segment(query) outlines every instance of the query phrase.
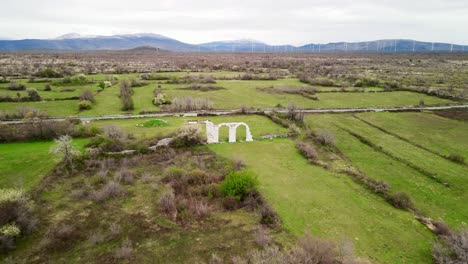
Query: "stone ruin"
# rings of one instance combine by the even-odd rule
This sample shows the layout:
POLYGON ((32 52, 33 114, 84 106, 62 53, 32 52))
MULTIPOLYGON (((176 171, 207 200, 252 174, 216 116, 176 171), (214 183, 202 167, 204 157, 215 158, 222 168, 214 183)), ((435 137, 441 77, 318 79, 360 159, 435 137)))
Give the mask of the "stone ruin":
POLYGON ((253 138, 249 127, 246 123, 242 122, 228 123, 223 123, 216 125, 209 121, 205 121, 206 127, 207 143, 210 144, 215 143, 219 143, 219 129, 224 126, 228 127, 229 129, 229 143, 233 143, 236 142, 236 136, 237 128, 240 126, 245 126, 246 130, 246 137, 245 141, 249 142, 253 141, 253 138))

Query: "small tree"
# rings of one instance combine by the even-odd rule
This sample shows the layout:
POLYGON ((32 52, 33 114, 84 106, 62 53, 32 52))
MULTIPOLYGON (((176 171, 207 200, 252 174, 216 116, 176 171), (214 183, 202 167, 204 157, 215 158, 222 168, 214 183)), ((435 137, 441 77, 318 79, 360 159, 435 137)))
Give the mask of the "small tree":
POLYGON ((26 91, 28 95, 29 100, 32 101, 40 101, 41 99, 41 98, 38 92, 35 88, 28 88, 26 91))
POLYGON ((135 109, 134 108, 134 105, 132 97, 133 93, 134 93, 132 87, 131 88, 131 83, 127 80, 123 80, 120 86, 120 96, 122 103, 122 110, 126 111, 135 109))
POLYGON ((55 140, 55 145, 52 146, 50 150, 51 153, 56 155, 57 157, 63 161, 63 165, 69 174, 71 174, 73 170, 75 157, 76 158, 77 157, 79 153, 75 148, 72 143, 72 139, 69 135, 64 135, 55 140))

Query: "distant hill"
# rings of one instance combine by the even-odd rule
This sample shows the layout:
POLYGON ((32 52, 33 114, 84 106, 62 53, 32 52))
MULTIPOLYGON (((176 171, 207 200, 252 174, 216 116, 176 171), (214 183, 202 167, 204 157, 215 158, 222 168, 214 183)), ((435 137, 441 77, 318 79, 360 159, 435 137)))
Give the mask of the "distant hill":
POLYGON ((309 44, 301 46, 285 45, 271 45, 259 41, 246 39, 226 41, 220 41, 198 44, 191 44, 182 42, 162 35, 149 33, 106 36, 82 35, 75 33, 70 33, 51 39, 0 40, 0 51, 32 51, 36 50, 45 51, 68 51, 103 50, 125 50, 137 52, 151 52, 150 48, 155 48, 162 52, 164 51, 183 52, 414 52, 455 52, 468 51, 468 46, 445 43, 439 43, 425 42, 402 39, 390 39, 361 42, 341 42, 321 44, 309 44))
POLYGON ((0 51, 14 51, 37 50, 115 50, 122 50, 135 48, 143 46, 153 47, 168 50, 186 52, 199 50, 196 45, 189 44, 157 34, 135 34, 125 35, 103 36, 93 36, 91 37, 72 34, 68 34, 55 39, 35 39, 13 40, 0 40, 0 51))

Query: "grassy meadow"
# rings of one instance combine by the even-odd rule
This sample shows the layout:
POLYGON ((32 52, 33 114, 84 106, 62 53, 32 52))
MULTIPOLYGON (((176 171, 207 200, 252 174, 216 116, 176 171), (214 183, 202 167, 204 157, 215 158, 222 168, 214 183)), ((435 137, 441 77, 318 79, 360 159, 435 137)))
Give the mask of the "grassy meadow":
MULTIPOLYGON (((50 147, 55 143, 52 141, 36 141, 38 142, 0 143, 0 188, 8 188, 17 187, 29 190, 39 183, 42 178, 48 174, 48 172, 59 162, 49 153, 50 147)), ((75 146, 79 149, 83 149, 84 145, 89 141, 86 139, 75 139, 74 142, 75 146)))
POLYGON ((261 191, 279 214, 285 228, 290 232, 296 235, 300 235, 307 231, 314 235, 337 240, 337 242, 351 241, 354 245, 358 254, 374 262, 381 263, 419 263, 430 262, 430 242, 432 234, 413 218, 412 214, 393 208, 379 197, 354 182, 346 175, 332 173, 322 168, 311 165, 301 156, 290 139, 278 139, 273 141, 246 143, 209 145, 210 149, 225 157, 234 159, 239 158, 244 160, 248 169, 254 172, 259 178, 261 191))
MULTIPOLYGON (((421 100, 427 105, 450 104, 452 101, 418 93, 401 91, 371 93, 341 92, 339 87, 330 87, 312 86, 302 83, 297 78, 286 78, 275 80, 217 80, 215 85, 223 89, 211 91, 202 91, 182 89, 190 86, 190 84, 168 84, 164 81, 157 81, 153 80, 145 81, 147 85, 133 88, 134 92, 133 99, 135 109, 129 112, 136 114, 142 111, 160 111, 159 107, 152 105, 153 90, 158 89, 166 95, 167 99, 172 100, 177 97, 190 96, 196 98, 204 98, 211 101, 215 109, 238 109, 244 106, 255 108, 264 108, 285 107, 292 102, 302 108, 337 108, 407 106, 418 105, 421 100), (292 86, 313 87, 319 91, 328 91, 316 93, 317 100, 309 99, 298 94, 272 93, 257 90, 257 88, 274 87, 279 86, 292 86)), ((52 86, 52 91, 44 91, 44 83, 29 83, 27 79, 20 79, 15 81, 24 84, 29 88, 37 88, 41 97, 47 102, 6 102, 0 103, 0 111, 12 112, 20 107, 29 106, 45 111, 51 116, 95 116, 124 113, 121 109, 121 103, 119 97, 119 83, 98 92, 97 82, 102 81, 113 75, 100 75, 88 75, 88 80, 94 82, 84 85, 52 86), (79 111, 78 106, 79 100, 52 101, 69 98, 77 97, 86 89, 92 91, 95 96, 95 102, 91 110, 79 111)), ((216 77, 234 78, 244 73, 234 72, 214 72, 206 75, 212 75, 216 77)), ((8 84, 0 84, 0 96, 5 95, 16 97, 17 92, 7 90, 8 84)), ((119 80, 128 79, 139 79, 139 74, 122 74, 118 76, 119 80)), ((189 73, 183 72, 174 72, 160 75, 183 77, 189 73)), ((383 89, 376 87, 364 88, 365 91, 380 91, 383 89)), ((353 87, 343 87, 348 91, 353 91, 353 87)), ((26 91, 20 91, 20 96, 26 96, 26 91)), ((192 73, 188 75, 199 75, 192 73)))

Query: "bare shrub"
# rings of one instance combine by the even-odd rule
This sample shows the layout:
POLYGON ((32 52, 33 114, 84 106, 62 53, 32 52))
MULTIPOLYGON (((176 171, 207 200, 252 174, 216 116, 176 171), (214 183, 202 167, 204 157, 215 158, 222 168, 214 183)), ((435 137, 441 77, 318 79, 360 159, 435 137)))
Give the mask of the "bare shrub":
POLYGON ((135 180, 134 173, 126 168, 122 168, 117 174, 116 176, 116 180, 117 182, 121 182, 124 184, 130 185, 134 183, 135 180))
POLYGON ((174 194, 171 192, 164 192, 159 199, 159 205, 160 209, 165 215, 173 220, 175 220, 177 215, 177 211, 174 194))
MULTIPOLYGON (((247 257, 247 263, 258 264, 284 264, 289 263, 285 261, 286 259, 284 253, 280 251, 280 249, 276 246, 269 246, 262 250, 255 250, 249 253, 247 257)), ((303 263, 307 263, 309 262, 305 262, 303 263)))
POLYGON ((333 243, 315 238, 311 237, 308 233, 305 236, 299 239, 297 244, 287 254, 285 259, 286 263, 314 263, 333 264, 337 262, 337 254, 336 247, 333 243))
POLYGON ((97 202, 102 202, 112 198, 116 198, 122 195, 123 191, 119 183, 114 181, 110 181, 100 190, 92 193, 91 196, 92 199, 97 202))
POLYGON ((410 210, 412 210, 414 207, 413 203, 410 197, 405 193, 402 193, 400 192, 398 193, 387 195, 386 200, 395 207, 399 209, 410 210))
POLYGON ((132 257, 133 255, 133 246, 130 240, 127 239, 123 241, 121 246, 117 249, 115 255, 117 259, 127 259, 132 257))
POLYGON ((278 225, 280 223, 278 215, 274 211, 270 205, 266 204, 264 204, 262 208, 260 210, 260 218, 261 216, 260 223, 262 224, 270 227, 274 227, 278 225))
POLYGON ((75 227, 67 224, 60 224, 60 225, 52 227, 47 233, 45 237, 41 242, 41 247, 47 250, 60 250, 66 248, 75 242, 81 239, 80 231, 75 227))
POLYGON ((121 234, 122 230, 120 225, 114 222, 112 222, 109 226, 109 235, 111 239, 115 239, 116 238, 121 234))
POLYGON ((89 238, 90 239, 88 239, 91 246, 94 246, 101 243, 105 240, 105 236, 102 232, 98 231, 99 232, 93 232, 89 238))
POLYGON ((245 196, 243 201, 242 203, 245 208, 250 211, 254 211, 261 207, 266 203, 262 196, 258 191, 254 190, 252 190, 245 196))
POLYGON ((210 208, 208 204, 206 202, 193 199, 189 204, 189 208, 194 215, 199 218, 204 218, 210 215, 210 208))
POLYGON ((433 221, 432 224, 434 225, 435 229, 434 231, 437 235, 442 236, 448 236, 452 235, 452 232, 448 225, 444 222, 440 220, 436 220, 438 221, 433 221))
POLYGON ((333 133, 330 131, 321 129, 315 132, 316 139, 319 140, 317 141, 323 145, 334 146, 335 144, 335 137, 333 133))
POLYGON ((184 126, 178 130, 172 142, 173 145, 177 147, 187 147, 204 143, 204 140, 201 134, 201 128, 198 126, 184 126))
POLYGON ((238 171, 242 170, 246 165, 244 160, 240 158, 236 158, 234 161, 233 168, 233 170, 238 171))
POLYGON ((296 148, 298 148, 302 155, 308 159, 312 161, 314 161, 318 159, 318 155, 316 149, 311 145, 305 142, 301 141, 296 144, 296 148))
POLYGON ((203 98, 193 98, 189 96, 187 97, 177 97, 172 100, 172 102, 170 110, 179 112, 182 111, 187 111, 206 110, 212 110, 213 108, 213 103, 207 99, 203 98))
POLYGON ((80 188, 81 189, 75 189, 71 191, 70 196, 75 200, 80 200, 86 198, 88 194, 86 191, 80 188))
POLYGON ((151 182, 153 178, 152 177, 150 173, 143 173, 142 177, 141 175, 141 180, 143 183, 147 183, 151 182))
POLYGON ((378 181, 374 184, 372 185, 375 193, 379 193, 384 194, 388 193, 390 190, 390 186, 387 182, 383 181, 378 181))
POLYGON ((127 139, 128 138, 128 134, 117 126, 115 125, 107 125, 103 127, 103 132, 107 137, 113 141, 122 141, 127 139))
POLYGON ((269 234, 268 230, 262 227, 260 227, 256 230, 255 235, 255 242, 260 246, 263 248, 271 244, 272 240, 269 234))
POLYGON ((227 210, 234 210, 239 208, 241 204, 239 200, 232 196, 227 196, 223 198, 223 207, 227 210))
POLYGON ((224 262, 222 258, 218 256, 214 253, 213 253, 210 258, 208 263, 211 264, 224 264, 224 262))
POLYGON ((447 236, 443 236, 438 239, 435 243, 433 247, 432 254, 434 262, 438 264, 457 264, 468 263, 468 230, 463 230, 447 236))
POLYGON ((93 93, 89 90, 84 90, 81 94, 79 98, 82 102, 84 100, 94 103, 94 97, 93 93))
POLYGON ((26 90, 26 86, 23 84, 19 84, 15 82, 11 81, 8 87, 9 90, 17 91, 26 90))

